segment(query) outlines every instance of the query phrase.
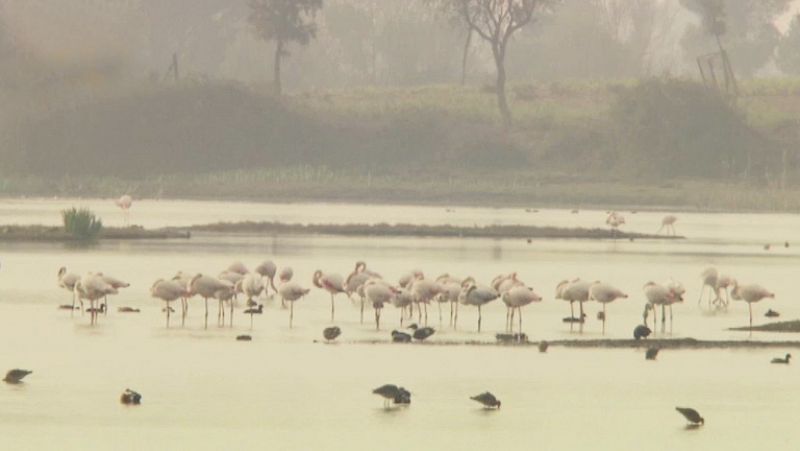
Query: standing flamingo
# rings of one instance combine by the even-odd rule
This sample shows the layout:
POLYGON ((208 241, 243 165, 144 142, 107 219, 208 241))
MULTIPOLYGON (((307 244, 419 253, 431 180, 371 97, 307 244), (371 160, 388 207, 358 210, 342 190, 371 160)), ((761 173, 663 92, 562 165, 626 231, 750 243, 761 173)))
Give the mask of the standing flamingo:
POLYGON ((150 289, 151 296, 162 300, 165 302, 166 320, 166 327, 169 328, 169 322, 171 309, 169 303, 185 296, 187 291, 186 286, 182 285, 179 281, 159 279, 154 282, 150 289))
POLYGON ((589 298, 603 304, 603 310, 602 331, 605 332, 606 314, 606 304, 610 303, 619 298, 626 298, 629 296, 619 289, 608 284, 597 281, 590 286, 590 294, 589 298))
POLYGON ((385 304, 391 303, 395 295, 395 290, 386 282, 381 279, 376 278, 372 278, 363 285, 363 292, 366 300, 372 304, 375 314, 376 330, 380 330, 380 320, 381 312, 385 304))
MULTIPOLYGON (((72 293, 72 311, 74 311, 76 298, 74 288, 75 284, 80 280, 80 276, 76 274, 72 273, 68 273, 66 267, 62 266, 58 272, 58 281, 59 287, 66 289, 72 293)), ((81 308, 83 308, 82 301, 81 302, 81 308)))
POLYGON ((392 305, 399 309, 400 313, 400 325, 402 328, 405 314, 405 309, 413 304, 414 300, 413 293, 409 289, 405 288, 397 291, 391 300, 392 305))
POLYGON ((129 224, 130 213, 129 212, 132 205, 132 196, 126 194, 114 200, 115 205, 121 209, 123 213, 124 222, 127 227, 129 224))
POLYGON ((758 284, 749 284, 740 286, 736 280, 734 280, 731 295, 734 300, 742 300, 748 303, 749 313, 749 325, 752 333, 752 304, 766 298, 775 298, 774 294, 758 284))
POLYGON ((306 289, 293 282, 285 282, 278 288, 278 292, 282 300, 282 304, 287 300, 290 304, 290 310, 289 327, 292 328, 293 324, 293 310, 294 302, 302 298, 310 292, 310 289, 306 289))
MULTIPOLYGON (((274 284, 274 279, 276 275, 277 271, 277 267, 275 263, 269 260, 263 262, 255 268, 255 272, 268 279, 269 281, 269 287, 272 287, 273 293, 277 293, 277 290, 274 284)), ((265 287, 265 295, 267 291, 265 287)))
POLYGON ((316 270, 311 281, 318 288, 323 289, 329 293, 331 297, 331 322, 334 322, 335 314, 335 309, 334 298, 336 294, 343 293, 345 292, 343 277, 339 274, 333 273, 324 273, 320 270, 316 270))
MULTIPOLYGON (((644 285, 643 290, 648 301, 653 307, 653 330, 656 330, 657 314, 657 307, 661 305, 662 313, 662 333, 665 329, 666 319, 666 307, 672 305, 673 303, 682 301, 683 288, 678 284, 672 283, 665 286, 651 281, 644 285)), ((672 328, 672 317, 670 314, 670 323, 672 328)))
POLYGON ((580 316, 578 320, 583 325, 585 315, 583 308, 583 303, 589 301, 589 289, 591 285, 591 282, 583 281, 578 278, 571 281, 565 280, 559 283, 556 289, 556 299, 561 299, 570 302, 571 312, 571 319, 575 322, 574 310, 573 306, 574 302, 578 302, 580 309, 580 316))
POLYGON ((116 294, 117 290, 105 281, 102 275, 93 273, 86 273, 75 285, 74 290, 77 296, 90 301, 91 324, 96 323, 97 317, 97 312, 101 309, 95 308, 94 303, 100 299, 105 297, 110 294, 116 294))
MULTIPOLYGON (((424 307, 424 324, 427 325, 427 306, 441 291, 441 286, 434 281, 427 279, 418 279, 412 283, 410 289, 414 297, 414 302, 417 304, 418 308, 419 321, 422 322, 422 311, 424 307)), ((441 308, 439 308, 440 322, 441 320, 441 308)))
POLYGON ((661 233, 662 229, 666 229, 665 232, 670 235, 675 236, 676 234, 674 225, 678 218, 674 215, 667 215, 662 218, 661 226, 656 233, 659 234, 661 233))
MULTIPOLYGON (((126 288, 130 286, 130 284, 112 276, 105 275, 102 273, 97 273, 98 276, 102 277, 105 283, 109 285, 116 290, 119 290, 121 288, 126 288)), ((107 300, 107 296, 103 296, 104 300, 103 306, 104 312, 107 316, 108 309, 107 300)), ((116 291, 112 294, 117 294, 116 291)))
POLYGON ((619 213, 613 211, 609 213, 609 214, 606 220, 606 224, 610 226, 612 230, 612 235, 616 237, 618 233, 619 227, 625 224, 625 219, 623 215, 619 213))
POLYGON ((711 292, 708 297, 708 306, 710 311, 712 304, 712 292, 715 297, 714 301, 718 297, 717 286, 719 275, 717 269, 713 267, 707 267, 701 274, 703 284, 701 288, 700 296, 698 301, 698 305, 702 303, 703 296, 706 291, 707 286, 711 292))
POLYGON ((262 277, 256 273, 248 273, 238 282, 242 292, 247 298, 247 307, 253 307, 257 304, 253 299, 258 297, 265 288, 262 277))
MULTIPOLYGON (((518 314, 519 321, 518 334, 519 339, 522 340, 522 307, 534 302, 539 302, 543 299, 531 288, 524 286, 516 286, 503 293, 502 298, 503 302, 512 310, 516 309, 518 314)), ((513 316, 512 316, 508 325, 507 329, 513 333, 513 316)))
MULTIPOLYGON (((361 286, 368 280, 372 278, 382 278, 381 275, 375 272, 368 270, 366 263, 362 261, 358 261, 355 265, 354 271, 349 274, 345 281, 345 291, 349 297, 354 293, 358 293, 361 286)), ((365 297, 361 296, 360 321, 363 325, 363 317, 365 301, 365 297)))
POLYGON ((439 296, 441 302, 449 302, 450 306, 450 319, 449 323, 452 327, 454 319, 454 308, 457 312, 458 304, 458 300, 460 293, 462 280, 445 273, 436 278, 436 282, 443 288, 439 296))
POLYGON ((226 271, 229 272, 237 273, 243 276, 248 273, 249 273, 249 271, 245 265, 240 261, 236 261, 227 267, 226 271))
MULTIPOLYGON (((465 279, 462 283, 462 290, 459 297, 460 302, 465 305, 477 306, 478 310, 478 332, 480 332, 482 319, 481 308, 484 305, 496 299, 500 296, 497 291, 490 287, 482 286, 478 286, 472 277, 465 279)), ((457 324, 457 316, 455 322, 457 324)))
POLYGON ((191 297, 195 294, 199 295, 204 299, 205 305, 205 316, 204 327, 207 328, 208 324, 208 298, 216 298, 218 293, 227 290, 232 291, 233 285, 228 281, 219 280, 219 279, 201 274, 197 274, 190 282, 188 286, 188 293, 191 297))

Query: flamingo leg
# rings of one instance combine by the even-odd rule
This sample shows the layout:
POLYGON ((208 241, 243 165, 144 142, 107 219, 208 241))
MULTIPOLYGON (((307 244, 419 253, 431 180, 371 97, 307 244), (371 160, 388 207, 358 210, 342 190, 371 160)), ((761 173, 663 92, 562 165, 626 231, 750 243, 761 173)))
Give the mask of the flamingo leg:
POLYGON ((570 301, 571 314, 571 318, 575 319, 574 312, 574 301, 570 301))
POLYGON ((381 309, 379 308, 375 308, 375 314, 376 326, 376 330, 380 330, 380 317, 381 309))
POLYGON ((204 328, 207 329, 208 325, 208 298, 204 298, 205 302, 205 323, 204 328))
POLYGON ((334 295, 335 294, 331 293, 331 322, 334 322, 335 320, 335 312, 334 299, 334 295))
POLYGON ((229 302, 230 302, 230 327, 233 327, 234 302, 232 298, 229 302))
POLYGON ((481 311, 481 307, 482 306, 478 305, 478 314, 479 312, 478 321, 478 332, 482 331, 481 330, 481 324, 482 320, 481 311))
POLYGON ((290 302, 290 318, 289 322, 290 328, 291 329, 293 325, 293 308, 294 302, 290 302))
POLYGON ((364 314, 364 299, 362 296, 361 300, 360 313, 360 323, 363 324, 364 314))
POLYGON ((602 327, 602 331, 603 335, 605 333, 606 317, 606 303, 603 303, 603 316, 602 327))
POLYGON ((251 315, 250 330, 254 329, 253 328, 253 318, 254 316, 251 312, 250 317, 251 315))
POLYGON ((442 321, 442 315, 441 302, 437 302, 439 317, 439 323, 441 327, 442 321))
POLYGON ((166 306, 166 327, 169 328, 170 311, 170 307, 168 302, 165 302, 166 306))
POLYGON ((752 334, 752 303, 748 303, 749 311, 749 323, 750 331, 752 334))
POLYGON ((455 309, 454 317, 453 322, 453 329, 456 330, 457 328, 458 310, 458 304, 456 304, 455 309))
POLYGON ((427 326, 428 317, 427 306, 429 304, 425 303, 424 306, 424 320, 425 318, 424 324, 427 326))
POLYGON ((664 304, 662 304, 662 322, 661 320, 662 326, 662 333, 665 332, 666 316, 666 308, 664 304))
MULTIPOLYGON (((518 317, 519 321, 518 327, 519 339, 520 343, 522 340, 522 318, 521 307, 517 307, 518 313, 519 313, 518 317)), ((512 313, 513 315, 513 311, 512 309, 512 313)))
POLYGON ((450 302, 450 316, 449 325, 452 326, 453 324, 453 302, 450 302))

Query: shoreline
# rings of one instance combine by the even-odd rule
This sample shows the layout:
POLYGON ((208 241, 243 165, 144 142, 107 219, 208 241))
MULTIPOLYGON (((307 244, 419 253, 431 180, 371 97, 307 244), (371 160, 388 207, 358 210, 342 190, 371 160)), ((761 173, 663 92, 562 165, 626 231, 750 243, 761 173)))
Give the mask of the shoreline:
MULTIPOLYGON (((649 338, 640 340, 628 339, 575 339, 545 340, 550 347, 557 347, 591 349, 646 349, 650 347, 657 347, 662 350, 667 349, 752 349, 775 348, 800 348, 800 340, 765 341, 743 340, 703 340, 692 338, 655 339, 649 338)), ((534 341, 512 342, 468 340, 433 340, 409 345, 432 346, 481 346, 537 348, 542 340, 534 341)), ((384 340, 358 340, 343 342, 348 344, 375 345, 387 344, 400 346, 405 343, 394 343, 389 339, 384 340)))
POLYGON ((104 240, 130 240, 153 239, 191 239, 191 234, 188 230, 168 229, 145 229, 139 226, 132 226, 124 228, 116 227, 104 227, 98 235, 92 239, 83 239, 72 235, 66 232, 63 227, 34 225, 29 226, 9 225, 1 225, 0 230, 0 242, 11 241, 50 242, 94 242, 104 240))

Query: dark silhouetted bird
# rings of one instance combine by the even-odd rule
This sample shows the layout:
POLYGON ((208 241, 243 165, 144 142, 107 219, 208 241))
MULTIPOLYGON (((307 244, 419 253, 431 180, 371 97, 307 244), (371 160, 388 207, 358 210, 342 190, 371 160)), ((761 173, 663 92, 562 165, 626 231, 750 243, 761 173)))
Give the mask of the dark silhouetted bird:
POLYGON ((435 333, 434 329, 430 327, 422 327, 414 330, 413 334, 413 338, 420 341, 424 341, 435 333))
POLYGON ((16 384, 21 383, 22 379, 33 372, 29 370, 17 369, 13 369, 9 371, 5 375, 4 381, 10 384, 16 384))
POLYGON ((765 317, 773 318, 774 317, 779 317, 780 315, 780 313, 771 309, 767 309, 769 310, 765 313, 765 317))
POLYGON ((773 358, 771 361, 772 364, 789 364, 790 362, 791 354, 787 353, 784 358, 773 358))
POLYGON ((140 313, 140 309, 125 306, 121 306, 116 310, 121 313, 140 313))
POLYGON ((566 317, 562 318, 562 322, 567 323, 583 323, 585 322, 586 314, 584 313, 579 317, 566 317))
POLYGON ((384 400, 384 406, 388 407, 390 402, 406 404, 410 402, 410 393, 403 388, 392 384, 386 384, 373 390, 372 393, 381 396, 384 400), (395 400, 405 401, 407 396, 408 402, 398 402, 395 400))
POLYGON ((470 397, 470 399, 480 403, 486 408, 500 408, 501 403, 494 395, 487 391, 478 395, 470 397))
POLYGON ((597 314, 597 319, 600 321, 604 321, 605 319, 605 313, 601 311, 600 310, 597 314))
POLYGON ((391 334, 392 338, 392 341, 398 343, 407 343, 411 342, 412 338, 410 334, 403 332, 395 330, 393 330, 391 334))
POLYGON ((649 360, 656 360, 656 358, 660 350, 659 348, 655 347, 651 347, 647 349, 646 354, 646 359, 649 360))
POLYGON ((140 405, 142 397, 138 392, 126 388, 120 398, 120 403, 127 405, 140 405))
POLYGON ((328 327, 323 330, 323 337, 327 340, 329 341, 334 340, 341 334, 341 329, 338 327, 334 326, 332 327, 328 327))
POLYGON ((252 337, 249 335, 238 335, 236 338, 237 341, 252 341, 252 337))
POLYGON ((549 343, 545 340, 543 340, 539 343, 538 348, 539 352, 542 353, 546 353, 548 349, 549 345, 549 343))
POLYGON ((636 326, 633 332, 633 337, 637 340, 639 340, 643 338, 647 338, 652 332, 650 328, 645 325, 639 325, 637 326, 636 326))
POLYGON ((704 424, 704 418, 700 416, 700 415, 695 409, 691 408, 680 407, 676 407, 676 410, 683 415, 686 419, 688 421, 693 425, 704 424))

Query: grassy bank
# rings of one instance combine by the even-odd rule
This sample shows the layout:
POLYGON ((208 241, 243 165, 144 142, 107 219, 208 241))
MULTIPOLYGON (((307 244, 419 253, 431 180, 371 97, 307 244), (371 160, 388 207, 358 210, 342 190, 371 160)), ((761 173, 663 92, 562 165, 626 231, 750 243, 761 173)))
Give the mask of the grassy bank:
MULTIPOLYGON (((78 242, 82 240, 65 231, 63 227, 6 225, 0 227, 0 241, 32 241, 55 242, 78 242)), ((154 239, 190 239, 190 233, 185 231, 168 229, 149 230, 136 226, 122 228, 106 227, 102 229, 96 239, 125 240, 154 239)))
POLYGON ((223 233, 285 234, 319 234, 349 236, 393 236, 416 237, 452 237, 465 238, 568 239, 680 239, 684 237, 635 233, 596 228, 592 229, 524 226, 506 226, 460 227, 445 225, 438 226, 407 224, 377 224, 373 225, 363 224, 315 224, 309 225, 268 222, 241 222, 237 223, 222 223, 193 226, 190 230, 223 233))

